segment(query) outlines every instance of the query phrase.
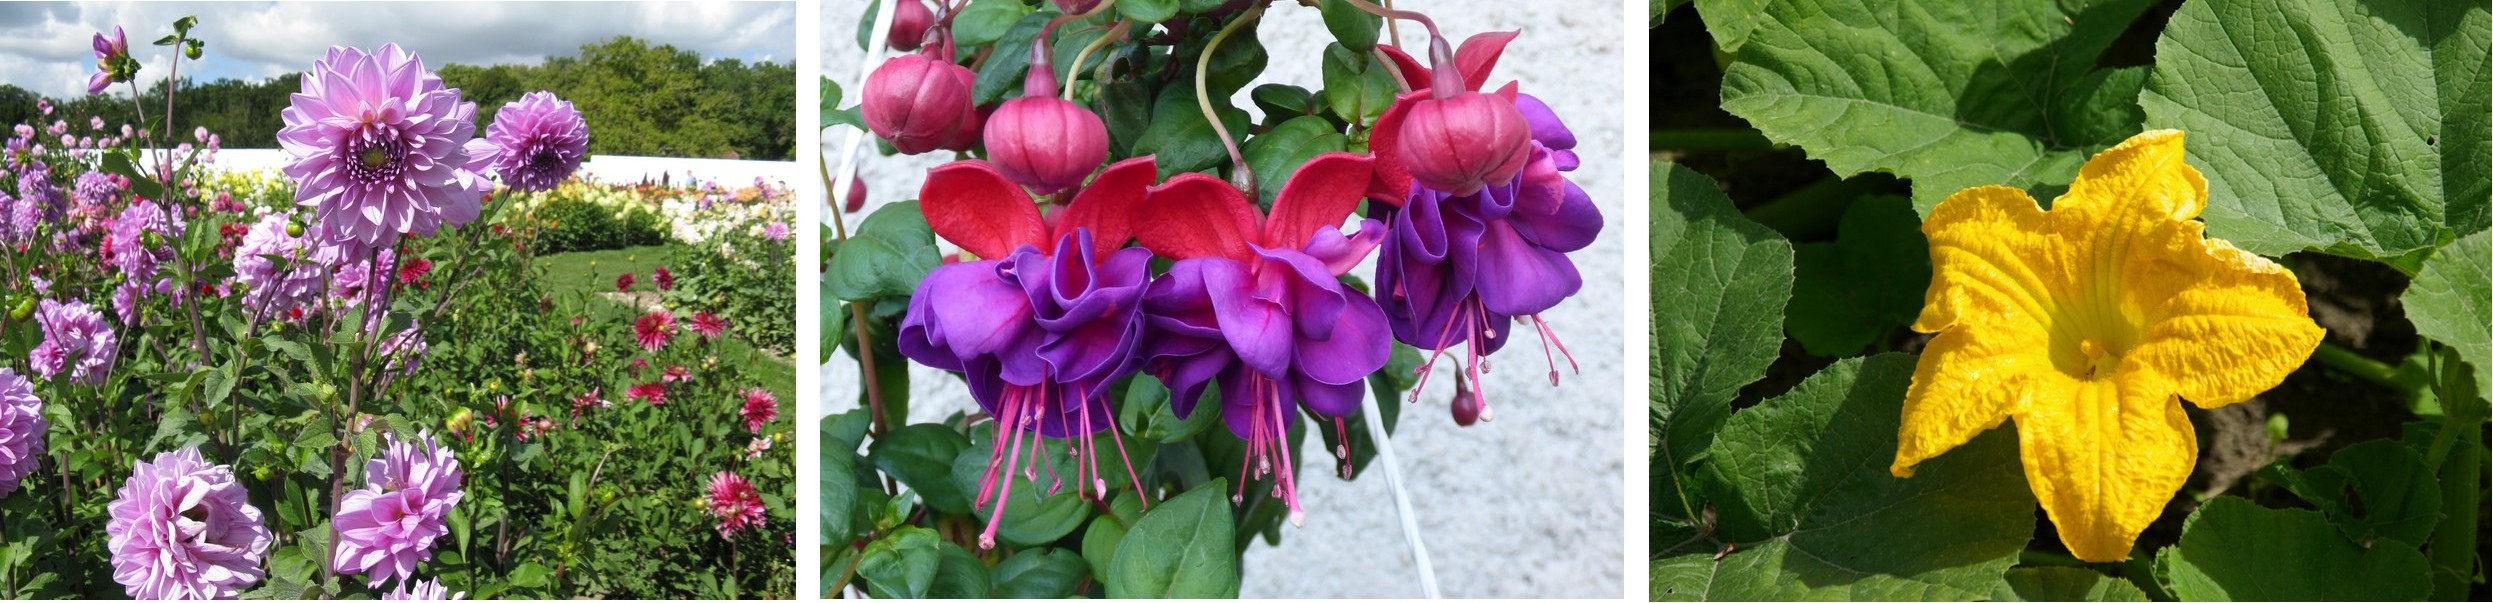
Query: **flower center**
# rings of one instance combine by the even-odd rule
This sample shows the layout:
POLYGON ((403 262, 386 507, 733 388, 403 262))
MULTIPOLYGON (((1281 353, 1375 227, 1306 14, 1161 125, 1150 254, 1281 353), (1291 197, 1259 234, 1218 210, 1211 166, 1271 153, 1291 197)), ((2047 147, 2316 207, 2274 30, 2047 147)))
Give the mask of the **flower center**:
POLYGON ((346 154, 353 159, 348 165, 348 174, 354 181, 369 185, 381 184, 399 179, 404 171, 404 159, 407 154, 407 146, 402 139, 398 130, 374 125, 367 125, 348 140, 345 146, 346 154))

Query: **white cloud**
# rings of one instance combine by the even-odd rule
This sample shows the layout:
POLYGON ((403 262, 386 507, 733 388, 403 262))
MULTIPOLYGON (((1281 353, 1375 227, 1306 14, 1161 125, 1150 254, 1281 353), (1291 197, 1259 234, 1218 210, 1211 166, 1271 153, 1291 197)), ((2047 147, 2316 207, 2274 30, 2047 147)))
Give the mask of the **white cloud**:
POLYGON ((127 30, 134 52, 143 62, 142 78, 162 78, 171 52, 147 44, 170 32, 171 21, 188 14, 200 18, 193 35, 207 41, 205 60, 183 63, 183 70, 210 79, 221 77, 262 78, 305 70, 332 44, 368 48, 394 42, 422 56, 429 67, 444 64, 534 63, 549 55, 572 55, 582 45, 624 34, 697 52, 707 58, 784 61, 795 54, 795 5, 788 2, 280 2, 186 3, 130 2, 37 3, 0 2, 0 80, 53 96, 81 95, 93 64, 90 36, 119 24, 127 30))

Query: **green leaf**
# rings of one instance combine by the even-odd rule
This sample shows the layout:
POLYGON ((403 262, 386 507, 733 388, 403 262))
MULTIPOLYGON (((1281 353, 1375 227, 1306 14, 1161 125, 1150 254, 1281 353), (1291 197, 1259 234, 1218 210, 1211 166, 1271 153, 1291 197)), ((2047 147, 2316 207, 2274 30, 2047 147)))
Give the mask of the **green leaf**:
POLYGON ((820 294, 819 338, 820 342, 819 363, 828 363, 834 356, 844 335, 853 332, 853 325, 849 322, 847 314, 847 305, 831 292, 829 279, 823 279, 820 294))
POLYGON ((2007 571, 2004 576, 2008 590, 1994 595, 1993 600, 2004 601, 2075 601, 2098 602, 2148 602, 2148 597, 2135 586, 2127 582, 2089 569, 2070 567, 2017 567, 2007 571))
POLYGON ((1333 128, 1332 123, 1321 117, 1304 116, 1285 121, 1260 135, 1247 139, 1241 153, 1253 171, 1260 201, 1268 207, 1286 183, 1301 165, 1323 152, 1344 151, 1349 141, 1333 128))
POLYGON ((2263 508, 2240 497, 2215 497, 2187 519, 2179 543, 2161 552, 2158 562, 2167 569, 2174 594, 2184 601, 2328 600, 2420 600, 2431 590, 2426 559, 2414 547, 2393 541, 2377 541, 2368 549, 2343 537, 2321 514, 2311 511, 2263 508))
POLYGON ((1797 262, 1791 300, 1786 309, 1787 329, 1810 354, 1834 357, 1851 356, 1893 329, 1913 322, 1921 308, 1931 271, 1927 241, 1907 198, 1880 196, 1856 200, 1845 210, 1835 242, 1798 244, 1795 249, 1797 262))
POLYGON ((1717 436, 1704 469, 1721 520, 1716 538, 1740 545, 1721 557, 1711 543, 1698 538, 1663 551, 1653 566, 1653 600, 1822 600, 1845 599, 1965 600, 1987 597, 2009 587, 2001 576, 2032 537, 2036 508, 2024 482, 2014 431, 1992 430, 1920 467, 1912 479, 1893 478, 1884 465, 1894 454, 1903 396, 1914 372, 1915 357, 1893 353, 1838 361, 1795 387, 1791 392, 1735 414, 1717 436))
POLYGON ((1229 99, 1251 82, 1263 71, 1269 60, 1268 54, 1256 37, 1256 29, 1263 21, 1259 19, 1235 30, 1212 51, 1204 79, 1207 92, 1214 99, 1229 99))
POLYGON ((822 121, 820 126, 826 128, 838 125, 848 125, 862 131, 869 129, 863 120, 859 107, 851 107, 844 110, 837 108, 841 98, 841 90, 836 82, 825 76, 822 80, 822 105, 821 109, 822 121))
MULTIPOLYGON (((1000 499, 1005 509, 993 532, 998 542, 1018 546, 1033 546, 1051 543, 1071 533, 1089 517, 1092 508, 1082 498, 1070 470, 1075 460, 1068 456, 1063 441, 1038 437, 1035 433, 1022 433, 1018 449, 1007 440, 1007 452, 1017 452, 1008 475, 1005 465, 996 467, 995 492, 972 510, 982 524, 990 520, 1000 499), (1029 467, 1035 461, 1042 467, 1055 467, 1062 471, 1062 480, 1052 479, 1048 471, 1029 467), (1045 460, 1033 461, 1031 446, 1041 446, 1045 460)), ((995 448, 995 432, 981 429, 980 440, 962 451, 952 464, 952 477, 961 492, 975 503, 995 448)), ((1013 438, 1012 432, 1002 437, 1013 438)))
POLYGON ((962 514, 970 512, 970 501, 951 477, 955 459, 970 445, 968 439, 947 426, 939 424, 912 424, 889 430, 869 446, 868 457, 879 470, 906 485, 920 496, 929 506, 946 513, 962 514))
MULTIPOLYGON (((2493 294, 2493 239, 2484 231, 2460 238, 2444 247, 2425 263, 2399 300, 2408 318, 2414 325, 2418 334, 2449 346, 2456 350, 2474 370, 2475 381, 2481 388, 2493 383, 2493 333, 2493 294)), ((2451 401, 2443 401, 2444 406, 2454 405, 2451 401)))
POLYGON ((984 599, 994 596, 988 569, 977 557, 956 544, 945 542, 941 544, 937 572, 927 594, 932 599, 984 599))
POLYGON ((1383 23, 1381 18, 1365 11, 1348 0, 1320 0, 1319 9, 1327 30, 1343 45, 1356 52, 1366 54, 1376 44, 1383 23))
MULTIPOLYGON (((1759 27, 1770 0, 1693 0, 1697 10, 1706 30, 1713 39, 1717 49, 1724 53, 1736 53, 1746 42, 1750 34, 1759 27)), ((1653 23, 1660 23, 1661 15, 1669 9, 1656 1, 1653 11, 1653 23)))
POLYGON ((1792 287, 1793 248, 1776 233, 1742 216, 1709 178, 1676 164, 1656 163, 1652 166, 1651 254, 1652 345, 1652 428, 1648 443, 1653 456, 1654 512, 1687 520, 1696 520, 1706 504, 1688 481, 1688 463, 1705 449, 1731 409, 1730 403, 1740 388, 1761 378, 1779 351, 1783 318, 1781 311, 1792 287))
POLYGON ((855 536, 857 527, 853 521, 858 500, 859 480, 855 466, 856 460, 853 442, 844 447, 838 444, 841 440, 831 432, 835 421, 826 418, 823 423, 823 443, 820 447, 819 511, 822 524, 822 540, 827 545, 844 545, 855 536))
POLYGON ((1108 597, 1164 599, 1193 598, 1235 598, 1240 590, 1239 556, 1232 547, 1233 529, 1226 479, 1216 479, 1158 505, 1133 524, 1123 540, 1117 546, 1104 584, 1108 597))
MULTIPOLYGON (((1768 4, 1723 79, 1722 108, 1748 121, 1775 142, 1799 145, 1841 177, 1876 170, 1911 179, 1915 209, 1924 214, 1946 196, 1975 185, 2002 185, 2035 190, 2037 199, 2052 199, 2092 151, 2119 141, 2139 129, 2135 93, 2146 77, 2143 68, 2092 70, 2098 56, 2150 2, 2139 0, 2075 0, 2068 2, 1963 2, 1944 0, 1799 0, 1768 4)), ((1710 26, 1717 20, 1715 12, 1704 12, 1710 26)))
POLYGON ((1179 9, 1178 0, 1119 0, 1115 7, 1117 13, 1127 19, 1139 24, 1156 24, 1170 19, 1176 15, 1179 9))
POLYGON ((549 585, 553 571, 544 565, 533 562, 528 562, 519 565, 503 578, 512 586, 519 588, 544 588, 549 585))
POLYGON ((883 205, 866 218, 832 258, 821 279, 828 299, 858 301, 884 297, 906 297, 912 294, 920 281, 941 263, 934 236, 915 200, 883 205))
POLYGON ((1332 43, 1325 49, 1321 65, 1322 97, 1332 115, 1347 122, 1371 124, 1392 104, 1400 87, 1392 70, 1373 54, 1354 51, 1338 43, 1332 43))
POLYGON ((1009 91, 1016 97, 1021 90, 1030 59, 1029 49, 1049 20, 1058 15, 1055 11, 1045 10, 1021 16, 993 45, 996 49, 979 68, 972 92, 974 103, 980 105, 990 105, 1004 99, 1009 91))
POLYGON ((1038 548, 1019 551, 996 565, 993 572, 995 583, 994 596, 1001 598, 1024 599, 1047 599, 1064 598, 1077 594, 1075 589, 1087 575, 1087 568, 1081 556, 1069 550, 1054 548, 1038 548))
MULTIPOLYGON (((1032 9, 1020 0, 974 0, 952 20, 951 30, 956 46, 963 48, 982 46, 997 42, 1026 17, 1032 13, 1032 9)), ((1026 55, 1027 43, 1016 48, 1026 55)))
POLYGON ((2418 451, 2392 440, 2372 440, 2349 446, 2332 453, 2329 464, 2306 471, 2283 469, 2289 489, 2327 514, 2349 538, 2361 543, 2382 537, 2420 547, 2429 538, 2440 519, 2442 491, 2433 470, 2418 451))
POLYGON ((1083 534, 1081 553, 1095 579, 1104 581, 1109 574, 1109 568, 1118 545, 1128 531, 1127 525, 1138 520, 1143 516, 1142 497, 1135 492, 1120 492, 1110 506, 1113 515, 1104 514, 1095 518, 1083 534))
POLYGON ((2395 258, 2486 227, 2489 186, 2488 82, 2489 20, 2486 3, 2473 0, 2430 0, 2386 3, 2357 0, 2252 0, 2186 3, 2173 15, 2157 44, 2155 69, 2139 99, 2148 126, 2189 131, 2188 158, 2208 180, 2210 204, 2204 215, 2208 233, 2254 252, 2273 256, 2306 249, 2366 259, 2395 258))
POLYGON ((1313 114, 1315 110, 1315 94, 1301 87, 1286 84, 1268 83, 1253 88, 1250 92, 1250 100, 1266 117, 1268 123, 1277 120, 1284 121, 1300 116, 1313 114))
MULTIPOLYGON (((1133 156, 1155 155, 1160 178, 1164 179, 1181 173, 1203 171, 1217 167, 1228 159, 1227 150, 1198 105, 1191 82, 1172 82, 1158 94, 1152 105, 1151 120, 1134 144, 1133 156)), ((1215 96, 1214 109, 1232 136, 1245 135, 1249 121, 1246 113, 1228 105, 1225 97, 1215 96)))
POLYGON ((923 598, 928 595, 939 569, 942 539, 935 531, 913 526, 904 526, 868 545, 858 566, 858 575, 867 582, 869 594, 878 599, 901 598, 923 598))

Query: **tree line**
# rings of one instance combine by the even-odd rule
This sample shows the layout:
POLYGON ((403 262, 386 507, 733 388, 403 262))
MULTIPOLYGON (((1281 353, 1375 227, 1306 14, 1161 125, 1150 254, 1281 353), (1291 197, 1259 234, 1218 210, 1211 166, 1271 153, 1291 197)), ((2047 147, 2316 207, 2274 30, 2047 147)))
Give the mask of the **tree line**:
MULTIPOLYGON (((592 130, 591 154, 790 160, 795 154, 795 68, 788 62, 746 62, 729 57, 705 62, 699 53, 624 35, 582 46, 576 56, 553 56, 536 65, 503 64, 483 66, 451 64, 433 66, 447 85, 461 89, 463 98, 478 104, 479 136, 501 106, 531 91, 547 90, 575 104, 592 130)), ((300 73, 259 80, 220 79, 202 84, 186 79, 175 97, 174 141, 189 141, 194 127, 203 126, 220 135, 225 148, 274 148, 289 95, 300 90, 300 73)), ((40 129, 55 119, 68 121, 73 134, 87 135, 89 116, 103 116, 110 125, 129 122, 134 108, 127 96, 93 95, 53 100, 12 84, 0 83, 0 124, 30 124, 40 129), (56 107, 52 117, 39 114, 37 99, 49 100, 56 107)), ((156 81, 140 98, 151 120, 165 107, 162 74, 141 72, 141 81, 156 81)))

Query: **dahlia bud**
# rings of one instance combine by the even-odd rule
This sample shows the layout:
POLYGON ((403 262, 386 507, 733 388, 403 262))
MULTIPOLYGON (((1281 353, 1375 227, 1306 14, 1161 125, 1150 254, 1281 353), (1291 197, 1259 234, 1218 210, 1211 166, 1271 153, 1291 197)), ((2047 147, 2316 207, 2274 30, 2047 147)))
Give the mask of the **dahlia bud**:
POLYGON ((1511 101, 1497 95, 1478 92, 1463 92, 1443 99, 1433 98, 1420 99, 1409 109, 1401 127, 1397 158, 1417 180, 1429 188, 1461 195, 1473 194, 1485 185, 1506 184, 1521 171, 1529 156, 1530 126, 1511 101))
POLYGON ((919 0, 897 0, 894 16, 890 26, 887 46, 894 50, 905 52, 915 51, 922 45, 926 32, 935 23, 935 15, 919 0))
POLYGON ((969 95, 976 75, 963 67, 922 54, 907 54, 891 59, 875 70, 867 79, 862 99, 862 114, 870 129, 904 154, 918 154, 940 148, 957 139, 957 130, 975 111, 969 95))
POLYGON ((9 315, 12 321, 24 321, 30 316, 35 306, 35 300, 31 296, 20 300, 18 304, 10 311, 9 315))
POLYGON ((1055 96, 1056 87, 1052 71, 1043 61, 1033 64, 1023 96, 1003 102, 985 124, 984 134, 990 160, 1006 179, 1032 188, 1039 194, 1051 194, 1077 185, 1106 159, 1108 139, 1103 120, 1086 108, 1055 96))

